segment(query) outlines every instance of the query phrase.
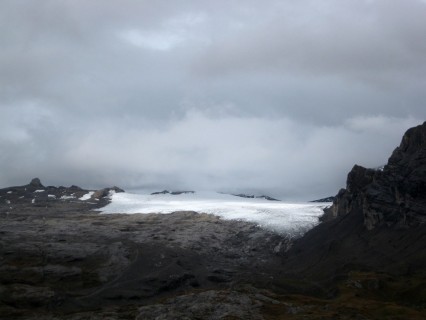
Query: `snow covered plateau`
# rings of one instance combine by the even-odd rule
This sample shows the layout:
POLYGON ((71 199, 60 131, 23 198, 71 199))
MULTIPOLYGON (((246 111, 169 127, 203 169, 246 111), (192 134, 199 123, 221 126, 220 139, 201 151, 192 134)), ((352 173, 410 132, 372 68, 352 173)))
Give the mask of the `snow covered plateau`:
POLYGON ((206 213, 215 215, 227 220, 240 220, 254 223, 269 230, 279 233, 284 233, 292 235, 300 235, 318 224, 318 219, 323 213, 323 209, 332 203, 290 203, 278 201, 270 201, 263 199, 255 199, 237 197, 232 195, 224 194, 213 192, 200 192, 185 194, 174 195, 170 194, 158 194, 154 195, 148 194, 123 192, 125 193, 113 193, 111 196, 111 203, 101 209, 102 213, 107 214, 113 213, 134 214, 145 214, 149 213, 168 214, 178 211, 195 211, 201 213, 206 213))

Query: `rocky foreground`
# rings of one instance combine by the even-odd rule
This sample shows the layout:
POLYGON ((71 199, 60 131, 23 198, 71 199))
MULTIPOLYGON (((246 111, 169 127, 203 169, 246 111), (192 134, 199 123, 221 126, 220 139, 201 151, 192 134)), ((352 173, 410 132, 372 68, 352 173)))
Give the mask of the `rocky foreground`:
POLYGON ((250 223, 222 220, 215 216, 191 212, 177 212, 167 215, 101 215, 97 210, 108 203, 110 193, 122 191, 115 187, 90 192, 77 187, 45 187, 35 178, 29 185, 0 189, 0 319, 292 319, 425 319, 426 315, 426 123, 408 131, 382 172, 355 166, 348 176, 347 186, 334 199, 333 206, 326 211, 321 224, 296 240, 264 230, 250 223))
POLYGON ((190 304, 193 314, 202 317, 211 312, 218 317, 233 315, 245 319, 262 319, 260 309, 263 304, 276 302, 253 285, 262 288, 273 288, 274 277, 281 273, 281 256, 288 246, 290 239, 264 230, 252 224, 235 221, 224 221, 215 216, 190 212, 178 212, 167 215, 150 214, 138 215, 101 215, 95 210, 107 204, 109 191, 121 191, 115 187, 92 192, 73 186, 68 188, 45 187, 35 178, 29 185, 0 190, 0 236, 0 282, 0 316, 5 319, 18 318, 66 318, 75 319, 98 318, 153 319, 158 315, 166 315, 165 309, 170 309, 170 319, 180 319, 177 315, 186 313, 190 304), (160 302, 168 305, 163 308, 160 302))

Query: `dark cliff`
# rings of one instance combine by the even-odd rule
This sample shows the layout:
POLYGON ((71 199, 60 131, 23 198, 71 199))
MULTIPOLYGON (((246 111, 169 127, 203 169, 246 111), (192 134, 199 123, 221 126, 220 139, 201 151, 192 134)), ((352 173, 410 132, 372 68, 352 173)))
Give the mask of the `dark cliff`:
POLYGON ((382 225, 401 227, 407 227, 421 224, 426 222, 426 122, 421 125, 410 129, 406 132, 399 147, 397 147, 389 159, 388 164, 381 170, 368 169, 355 165, 348 175, 346 189, 340 190, 332 206, 324 212, 323 222, 355 211, 362 212, 364 219, 364 225, 369 230, 382 225))
MULTIPOLYGON (((348 175, 346 189, 341 189, 330 208, 326 209, 321 224, 311 230, 293 244, 292 249, 287 252, 284 267, 289 276, 316 280, 336 281, 355 271, 391 274, 395 276, 410 276, 415 274, 424 280, 426 265, 426 122, 421 125, 410 129, 404 135, 400 146, 396 148, 383 170, 368 169, 355 165, 348 175)), ((424 291, 418 295, 425 297, 424 291)))

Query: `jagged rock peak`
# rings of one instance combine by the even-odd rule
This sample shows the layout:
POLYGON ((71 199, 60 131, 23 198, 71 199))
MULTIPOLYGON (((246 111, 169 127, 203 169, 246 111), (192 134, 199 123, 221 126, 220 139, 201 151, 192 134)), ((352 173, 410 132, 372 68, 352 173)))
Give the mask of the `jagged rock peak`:
POLYGON ((410 129, 404 134, 400 146, 395 149, 383 171, 370 169, 355 165, 348 175, 346 189, 340 190, 332 206, 326 209, 321 221, 325 221, 349 214, 363 214, 365 228, 370 230, 382 225, 393 226, 408 226, 426 223, 426 121, 423 124, 410 129))
POLYGON ((426 161, 426 121, 423 124, 416 127, 410 128, 404 135, 401 142, 399 147, 396 148, 389 159, 388 164, 383 170, 391 170, 400 169, 401 166, 408 166, 412 167, 413 165, 417 166, 419 161, 424 165, 426 161))
POLYGON ((400 146, 395 151, 401 151, 407 153, 413 153, 419 150, 419 148, 425 148, 426 144, 426 121, 423 124, 416 127, 410 128, 405 134, 402 139, 400 146))
POLYGON ((29 184, 30 186, 38 188, 38 187, 43 188, 44 188, 44 187, 41 182, 39 178, 33 178, 29 184))
POLYGON ((354 193, 359 192, 364 188, 370 183, 371 183, 376 172, 374 169, 369 169, 358 165, 354 165, 354 166, 347 176, 347 184, 346 188, 348 192, 350 192, 354 193))

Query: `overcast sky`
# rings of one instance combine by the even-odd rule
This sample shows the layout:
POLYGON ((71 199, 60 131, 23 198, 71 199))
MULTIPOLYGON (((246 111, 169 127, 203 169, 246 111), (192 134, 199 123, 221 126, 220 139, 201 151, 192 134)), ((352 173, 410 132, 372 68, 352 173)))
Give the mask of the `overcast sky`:
POLYGON ((336 194, 345 183, 347 173, 355 163, 369 167, 384 164, 408 127, 422 123, 426 118, 426 1, 416 0, 232 0, 90 0, 1 0, 0 8, 0 187, 25 184, 33 177, 40 177, 44 184, 61 185, 77 185, 94 188, 115 185, 128 189, 141 187, 266 193, 286 199, 294 198, 309 199, 336 194))

